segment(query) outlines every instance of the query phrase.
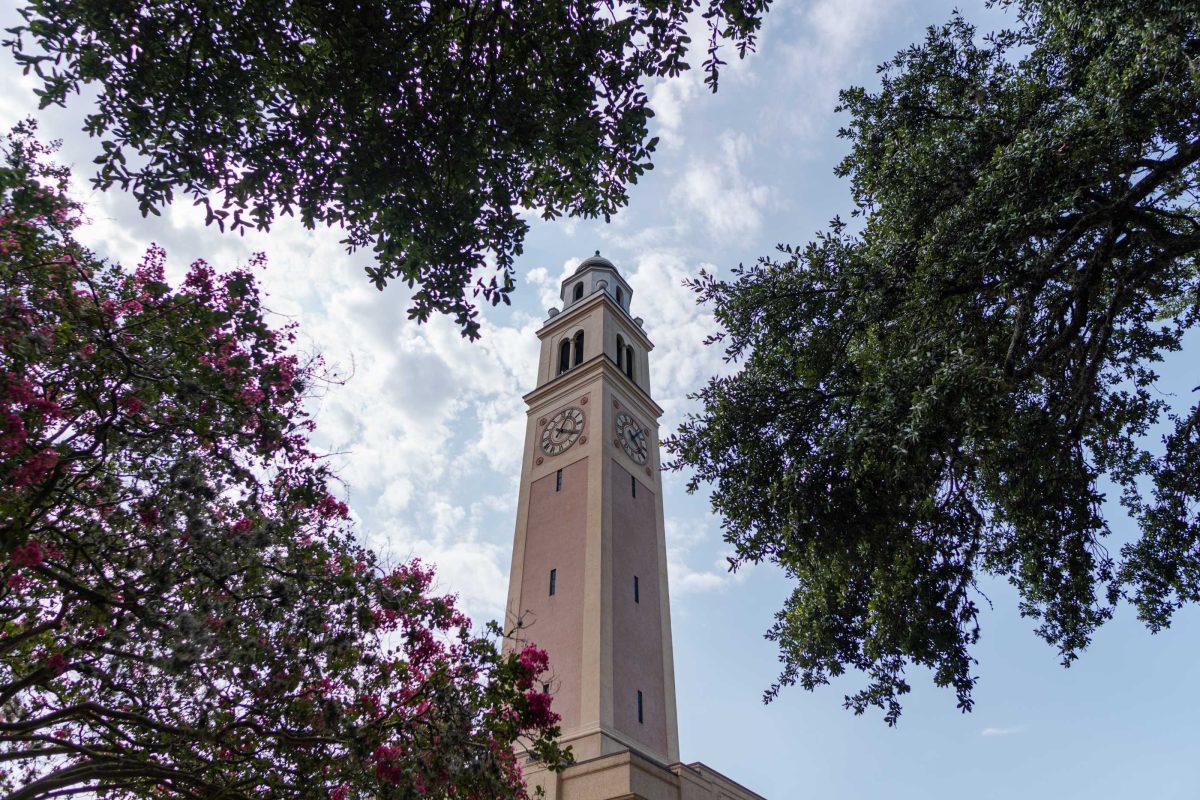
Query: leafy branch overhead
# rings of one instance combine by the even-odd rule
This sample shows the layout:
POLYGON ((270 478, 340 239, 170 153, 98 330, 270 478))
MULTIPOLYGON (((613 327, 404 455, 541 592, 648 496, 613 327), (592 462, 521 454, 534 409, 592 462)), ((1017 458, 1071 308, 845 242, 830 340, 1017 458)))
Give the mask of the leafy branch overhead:
POLYGON ((895 724, 912 665, 928 668, 939 686, 953 687, 962 710, 971 709, 983 581, 1006 579, 1019 594, 1021 611, 1068 665, 1125 598, 1152 631, 1166 627, 1179 606, 1200 600, 1200 408, 1193 397, 1169 398, 1156 389, 1155 364, 1183 345, 1200 320, 1200 18, 1192 5, 1169 2, 1036 2, 1006 3, 1015 27, 984 38, 958 16, 882 66, 880 89, 842 92, 850 152, 837 171, 851 181, 859 230, 837 221, 811 243, 738 270, 731 282, 707 277, 693 286, 724 327, 718 338, 740 370, 712 381, 698 394, 704 408, 669 441, 677 468, 692 470, 692 487, 709 482, 738 564, 768 560, 783 566, 796 585, 769 634, 782 650, 781 686, 796 683, 811 689, 854 668, 867 682, 845 700, 857 714, 876 706, 895 724), (1105 487, 1115 487, 1134 529, 1117 553, 1105 547, 1113 525, 1105 487))
POLYGON ((132 191, 144 213, 157 213, 181 191, 206 208, 208 222, 236 230, 271 227, 278 214, 297 215, 307 227, 325 224, 343 230, 349 249, 371 248, 376 261, 367 271, 378 288, 397 278, 415 289, 409 315, 424 322, 434 311, 453 315, 467 337, 478 336, 474 296, 490 303, 509 302, 515 263, 528 227, 519 209, 537 209, 543 216, 608 217, 627 202, 627 188, 652 166, 645 81, 685 71, 690 40, 684 25, 691 14, 703 16, 710 33, 703 65, 710 88, 717 89, 722 43, 730 42, 742 57, 752 45, 770 0, 674 0, 638 4, 615 0, 529 0, 510 4, 468 0, 431 3, 378 0, 354 4, 354 12, 319 0, 281 4, 259 0, 126 0, 99 4, 85 0, 33 0, 20 9, 25 21, 6 40, 21 65, 42 78, 41 105, 62 104, 89 85, 99 93, 85 130, 101 142, 95 185, 132 191))

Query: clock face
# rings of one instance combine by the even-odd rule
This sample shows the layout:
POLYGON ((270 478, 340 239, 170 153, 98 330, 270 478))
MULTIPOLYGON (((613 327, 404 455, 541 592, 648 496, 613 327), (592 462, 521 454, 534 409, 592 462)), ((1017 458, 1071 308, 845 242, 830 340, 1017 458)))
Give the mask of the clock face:
POLYGON ((559 412, 548 421, 542 432, 540 446, 543 452, 551 456, 555 456, 565 451, 577 441, 583 432, 585 417, 583 411, 577 407, 569 407, 559 412))
POLYGON ((645 429, 632 417, 622 411, 616 414, 616 436, 626 454, 638 464, 642 465, 646 463, 648 456, 647 434, 645 429))

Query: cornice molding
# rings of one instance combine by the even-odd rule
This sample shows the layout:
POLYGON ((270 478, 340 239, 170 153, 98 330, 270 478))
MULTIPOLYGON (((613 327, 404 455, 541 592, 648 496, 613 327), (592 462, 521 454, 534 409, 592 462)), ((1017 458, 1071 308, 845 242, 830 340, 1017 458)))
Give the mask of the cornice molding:
POLYGON ((544 339, 559 332, 560 328, 572 327, 577 322, 576 318, 584 315, 598 305, 607 303, 611 311, 628 321, 628 328, 647 352, 652 351, 655 346, 643 329, 636 324, 631 315, 603 290, 596 290, 559 314, 544 322, 542 327, 536 332, 539 338, 544 339))
POLYGON ((625 394, 632 396, 635 402, 643 404, 656 424, 664 411, 644 389, 627 377, 622 371, 618 370, 614 361, 605 353, 601 353, 563 373, 523 396, 527 406, 534 406, 560 393, 568 394, 579 389, 581 385, 603 374, 624 390, 625 394))
POLYGON ((627 750, 614 753, 608 753, 576 763, 576 767, 614 757, 627 756, 632 759, 639 758, 665 769, 681 762, 672 762, 663 755, 610 726, 594 722, 563 732, 559 738, 559 743, 567 743, 598 734, 607 737, 624 746, 627 750))

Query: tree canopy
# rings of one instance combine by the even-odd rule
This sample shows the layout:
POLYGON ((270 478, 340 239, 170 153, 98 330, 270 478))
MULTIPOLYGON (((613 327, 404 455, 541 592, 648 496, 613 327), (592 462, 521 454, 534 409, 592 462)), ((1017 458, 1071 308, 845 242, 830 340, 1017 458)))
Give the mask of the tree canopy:
POLYGON ((367 0, 350 7, 314 0, 279 3, 260 0, 130 0, 29 0, 7 43, 21 65, 42 78, 41 105, 63 104, 86 87, 97 91, 95 109, 86 118, 85 130, 100 141, 95 186, 129 189, 145 213, 156 213, 181 191, 206 208, 208 221, 235 229, 269 228, 279 214, 296 214, 310 228, 320 223, 342 229, 349 248, 372 248, 376 261, 368 271, 378 288, 395 278, 416 287, 409 315, 423 321, 434 311, 452 314, 468 337, 478 333, 473 295, 493 304, 508 300, 526 229, 522 207, 552 218, 562 215, 606 218, 627 202, 627 187, 652 166, 645 81, 688 69, 687 19, 696 13, 707 21, 706 80, 716 90, 723 42, 743 56, 752 45, 770 0, 671 0, 649 3, 603 0, 524 0, 520 2, 367 0))
POLYGON ((222 272, 196 261, 178 287, 167 282, 165 252, 152 246, 134 271, 100 260, 73 239, 82 209, 65 198, 66 171, 47 162, 45 151, 22 129, 0 151, 0 633, 0 791, 12 800, 75 796, 211 798, 526 798, 513 747, 519 742, 555 769, 565 763, 549 695, 534 686, 547 665, 545 653, 531 647, 503 654, 494 635, 478 636, 451 598, 431 594, 433 573, 417 561, 388 568, 355 541, 346 506, 329 493, 334 477, 306 443, 305 392, 320 378, 319 365, 291 352, 292 332, 268 324, 250 267, 222 272))
POLYGON ((878 90, 850 89, 840 96, 850 150, 837 172, 850 179, 857 220, 833 225, 803 247, 786 246, 723 281, 707 275, 693 285, 723 327, 715 337, 739 369, 698 392, 702 407, 669 441, 676 469, 690 469, 692 488, 711 482, 735 566, 763 560, 779 564, 796 584, 768 635, 779 644, 784 670, 767 697, 796 682, 810 690, 854 668, 865 681, 845 702, 857 714, 876 706, 895 724, 913 665, 930 669, 937 685, 953 687, 962 710, 971 709, 983 580, 1006 579, 1020 595, 1020 610, 1069 665, 1125 599, 1153 632, 1169 625, 1175 609, 1200 599, 1200 409, 1193 398, 1168 398, 1156 390, 1156 364, 1181 346, 1200 318, 1200 14, 1194 2, 1004 2, 1016 18, 1009 29, 984 37, 958 15, 883 65, 878 90), (1115 491, 1134 529, 1116 553, 1105 547, 1114 522, 1105 501, 1115 491))

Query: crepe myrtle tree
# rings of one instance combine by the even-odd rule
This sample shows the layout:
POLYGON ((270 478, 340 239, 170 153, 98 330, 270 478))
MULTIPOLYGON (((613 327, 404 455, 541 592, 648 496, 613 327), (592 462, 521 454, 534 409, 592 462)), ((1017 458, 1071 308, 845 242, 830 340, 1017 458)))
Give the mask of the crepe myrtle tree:
POLYGON ((269 326, 250 270, 219 272, 198 260, 175 287, 164 277, 165 253, 153 246, 133 272, 100 260, 72 238, 82 210, 64 197, 67 172, 52 165, 26 126, 8 137, 0 173, 0 791, 10 800, 59 797, 390 798, 525 798, 526 792, 513 747, 518 743, 555 769, 570 760, 555 744, 557 716, 534 679, 547 668, 545 653, 531 647, 502 654, 496 635, 476 635, 452 598, 431 593, 433 574, 417 560, 388 570, 351 535, 346 506, 329 493, 333 475, 305 442, 312 425, 303 410, 306 391, 320 377, 319 362, 296 357, 292 331, 269 326))
POLYGON ((315 0, 281 3, 262 0, 30 0, 7 42, 21 65, 41 77, 41 104, 63 104, 86 87, 97 98, 84 129, 99 140, 97 187, 118 186, 135 194, 143 213, 158 213, 179 191, 206 208, 208 221, 235 229, 271 227, 278 214, 296 214, 308 228, 322 223, 345 231, 345 245, 375 252, 369 275, 379 288, 396 278, 415 288, 409 315, 423 321, 436 311, 453 315, 467 337, 478 336, 474 295, 489 303, 509 302, 515 263, 528 228, 522 207, 550 219, 563 215, 607 218, 627 202, 627 187, 649 169, 656 139, 649 137, 646 81, 688 70, 688 20, 695 15, 708 24, 703 70, 715 91, 726 42, 742 57, 752 46, 770 0, 525 0, 521 2, 369 0, 348 6, 315 0))
POLYGON ((1200 409, 1193 394, 1171 397, 1157 389, 1156 363, 1185 347, 1200 321, 1200 19, 1195 4, 1138 0, 1009 3, 1014 27, 984 38, 959 16, 885 63, 878 90, 852 89, 841 94, 850 151, 837 172, 850 178, 858 219, 853 226, 838 222, 804 247, 789 246, 722 281, 708 275, 693 286, 723 327, 717 337, 737 371, 714 379, 698 395, 702 407, 668 443, 676 467, 691 470, 693 489, 709 482, 737 565, 766 560, 779 564, 796 584, 768 636, 778 642, 783 666, 780 683, 815 688, 852 669, 864 680, 845 705, 857 713, 876 706, 895 724, 912 666, 926 668, 969 711, 976 679, 973 653, 988 581, 1008 581, 1020 597, 1020 611, 1068 665, 1125 599, 1153 632, 1167 626, 1178 607, 1200 600, 1200 409), (1116 516, 1124 542, 1106 546, 1116 516))

